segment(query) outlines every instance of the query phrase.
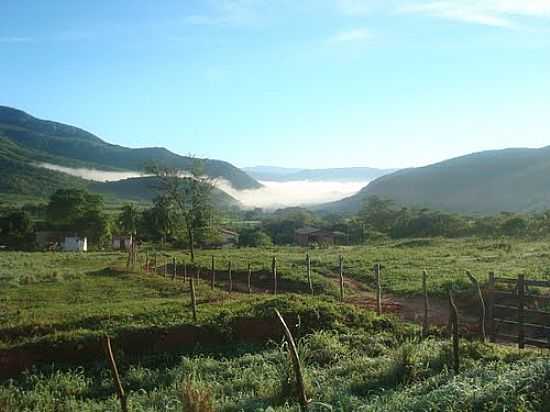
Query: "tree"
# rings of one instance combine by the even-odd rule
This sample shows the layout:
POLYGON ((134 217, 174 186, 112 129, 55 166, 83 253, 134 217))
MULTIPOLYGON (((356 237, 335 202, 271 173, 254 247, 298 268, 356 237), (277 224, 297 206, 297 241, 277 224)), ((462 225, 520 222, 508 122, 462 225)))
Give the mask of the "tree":
POLYGON ((86 236, 90 244, 96 245, 100 248, 104 247, 108 242, 111 235, 111 225, 108 216, 100 210, 95 209, 91 209, 86 211, 73 223, 72 227, 80 234, 86 236))
POLYGON ((101 210, 103 207, 103 201, 100 195, 91 194, 85 190, 75 189, 60 189, 51 195, 47 208, 46 214, 50 223, 61 226, 69 226, 75 221, 83 216, 87 212, 91 210, 101 210))
POLYGON ((255 247, 262 248, 272 246, 272 239, 268 234, 261 230, 257 228, 247 228, 242 230, 239 234, 239 245, 246 247, 255 247))
POLYGON ((134 204, 127 204, 122 207, 121 212, 118 219, 118 223, 120 228, 124 233, 129 234, 133 234, 137 232, 138 223, 139 217, 139 212, 134 204))
POLYGON ((359 213, 358 217, 368 230, 384 233, 390 233, 391 228, 400 213, 393 208, 393 201, 382 199, 376 196, 370 196, 366 201, 359 213))
POLYGON ((159 185, 158 189, 162 193, 161 197, 167 201, 172 208, 176 222, 182 222, 185 228, 189 251, 191 256, 191 261, 194 262, 195 254, 195 247, 198 239, 206 235, 207 229, 212 215, 211 194, 214 187, 212 180, 203 174, 203 161, 195 160, 192 168, 188 173, 177 169, 155 166, 147 168, 149 172, 157 176, 159 185))
POLYGON ((21 249, 26 250, 31 249, 34 245, 34 226, 31 217, 27 212, 21 211, 13 211, 0 220, 0 228, 1 242, 3 243, 11 249, 21 249))

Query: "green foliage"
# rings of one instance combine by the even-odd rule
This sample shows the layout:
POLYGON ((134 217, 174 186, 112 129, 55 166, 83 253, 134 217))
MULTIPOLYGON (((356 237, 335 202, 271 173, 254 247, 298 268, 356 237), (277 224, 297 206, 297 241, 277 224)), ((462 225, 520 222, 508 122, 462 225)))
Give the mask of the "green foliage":
POLYGON ((122 207, 118 220, 118 225, 121 231, 126 234, 131 234, 136 233, 139 223, 139 213, 137 207, 133 204, 127 204, 122 207))
POLYGON ((272 246, 273 243, 270 236, 259 228, 243 228, 239 233, 239 245, 243 247, 251 247, 264 248, 272 246))
POLYGON ((477 153, 448 160, 425 167, 406 169, 379 178, 371 182, 357 194, 346 199, 323 206, 324 210, 352 214, 357 213, 367 198, 377 196, 382 199, 390 199, 400 207, 428 208, 453 213, 493 215, 503 211, 519 213, 524 212, 540 212, 547 208, 550 195, 547 177, 550 173, 550 146, 538 149, 510 149, 477 153))
POLYGON ((30 215, 24 211, 13 211, 0 218, 0 243, 11 249, 20 250, 29 250, 33 248, 34 244, 34 226, 30 215))

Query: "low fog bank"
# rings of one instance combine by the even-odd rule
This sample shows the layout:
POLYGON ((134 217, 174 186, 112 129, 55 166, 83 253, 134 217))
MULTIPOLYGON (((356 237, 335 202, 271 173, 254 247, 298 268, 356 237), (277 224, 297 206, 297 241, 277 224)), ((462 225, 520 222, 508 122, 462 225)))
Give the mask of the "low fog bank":
POLYGON ((368 184, 368 181, 358 182, 309 181, 290 181, 284 182, 264 181, 260 181, 265 187, 258 189, 240 191, 236 190, 226 181, 217 181, 216 186, 221 189, 238 200, 246 207, 258 207, 270 209, 284 207, 304 206, 336 201, 352 195, 356 193, 368 184))
MULTIPOLYGON (((249 208, 258 207, 268 209, 272 209, 284 207, 305 206, 336 201, 352 195, 356 193, 369 183, 367 181, 359 182, 315 181, 259 181, 265 186, 259 189, 243 190, 237 190, 227 181, 223 179, 215 179, 214 185, 236 199, 245 207, 249 208)), ((48 163, 37 163, 38 166, 51 170, 57 171, 89 180, 100 182, 110 182, 147 176, 145 174, 130 171, 126 172, 106 171, 94 169, 65 167, 48 163)), ((182 178, 189 175, 182 174, 182 178)))
POLYGON ((130 178, 142 177, 145 175, 138 172, 134 172, 130 171, 126 172, 106 171, 94 169, 80 168, 74 168, 45 163, 39 163, 38 166, 48 169, 64 173, 85 179, 100 182, 109 182, 122 180, 130 178))

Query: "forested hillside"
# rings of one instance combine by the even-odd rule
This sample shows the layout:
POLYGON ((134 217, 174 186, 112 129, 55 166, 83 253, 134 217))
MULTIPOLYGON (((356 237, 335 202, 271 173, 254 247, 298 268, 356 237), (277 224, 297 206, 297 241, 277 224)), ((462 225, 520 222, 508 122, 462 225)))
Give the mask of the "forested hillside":
POLYGON ((550 147, 538 149, 511 149, 481 152, 452 159, 424 167, 402 170, 375 180, 354 196, 323 206, 322 210, 343 213, 356 213, 368 197, 375 195, 384 199, 389 199, 401 206, 425 207, 449 211, 473 214, 494 214, 502 211, 517 212, 526 212, 539 211, 550 207, 550 147))

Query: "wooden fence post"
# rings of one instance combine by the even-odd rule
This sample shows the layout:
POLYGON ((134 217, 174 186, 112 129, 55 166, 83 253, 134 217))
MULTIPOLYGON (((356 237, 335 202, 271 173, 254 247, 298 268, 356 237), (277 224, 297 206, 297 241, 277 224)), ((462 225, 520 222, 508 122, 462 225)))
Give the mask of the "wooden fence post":
POLYGON ((229 288, 229 292, 231 295, 233 287, 232 282, 232 264, 231 259, 228 264, 228 270, 229 288))
POLYGON ((340 254, 339 261, 339 267, 340 285, 340 301, 344 303, 344 257, 340 254))
POLYGON ((273 257, 272 262, 272 266, 273 284, 273 294, 276 295, 277 293, 277 258, 275 257, 273 257))
POLYGON ((465 271, 468 277, 472 283, 478 295, 480 302, 480 336, 483 343, 487 342, 486 341, 486 330, 485 326, 486 320, 486 314, 485 303, 480 285, 477 279, 473 275, 470 271, 465 271))
POLYGON ((450 314, 449 314, 452 326, 452 332, 453 354, 453 367, 456 374, 458 374, 460 369, 459 340, 459 334, 458 313, 457 308, 454 301, 453 295, 450 289, 448 293, 450 314))
POLYGON ((215 287, 215 258, 213 255, 211 258, 211 289, 213 290, 215 287))
POLYGON ((427 271, 423 269, 422 276, 422 285, 424 300, 424 315, 422 327, 422 333, 423 337, 427 337, 429 332, 429 301, 428 297, 427 276, 427 271))
POLYGON ((196 277, 197 285, 201 284, 200 283, 201 268, 199 265, 196 271, 196 277))
POLYGON ((247 281, 248 287, 248 293, 251 294, 252 292, 251 280, 252 274, 252 267, 250 263, 248 265, 248 283, 247 281))
POLYGON ((173 257, 173 280, 175 281, 177 277, 177 261, 176 257, 173 257))
POLYGON ((518 275, 518 285, 517 283, 518 290, 518 345, 519 349, 524 349, 525 343, 525 327, 524 318, 525 296, 525 275, 518 275))
POLYGON ((275 309, 278 318, 282 325, 284 333, 288 342, 288 346, 294 368, 295 373, 296 377, 296 383, 298 391, 300 407, 300 411, 304 412, 308 410, 308 405, 310 402, 307 397, 305 388, 305 384, 302 371, 298 353, 296 345, 292 335, 286 323, 281 315, 277 309, 275 309))
POLYGON ((148 273, 149 273, 149 256, 148 251, 146 251, 145 256, 145 272, 148 273))
POLYGON ((490 272, 489 274, 487 294, 488 294, 488 311, 489 327, 489 331, 490 341, 494 343, 496 340, 496 330, 494 318, 495 290, 495 276, 494 272, 490 272))
POLYGON ((194 279, 191 277, 189 277, 190 288, 191 302, 192 309, 193 321, 196 322, 197 320, 197 312, 196 295, 194 283, 194 279))
POLYGON ((157 274, 158 274, 157 261, 157 255, 155 252, 153 264, 154 266, 154 273, 157 274))
POLYGON ((111 346, 110 338, 106 335, 104 343, 104 347, 109 364, 111 371, 112 377, 116 387, 118 397, 120 401, 122 412, 128 412, 127 400, 120 378, 115 358, 114 357, 111 346))
POLYGON ((313 294, 313 290, 311 274, 311 261, 310 257, 309 252, 307 252, 306 257, 306 261, 307 277, 310 293, 313 294))
POLYGON ((167 270, 168 262, 166 256, 164 259, 164 278, 167 278, 167 270))
POLYGON ((381 315, 383 310, 382 307, 382 297, 381 276, 381 265, 379 264, 375 264, 374 270, 375 268, 376 288, 376 301, 377 315, 381 315))

